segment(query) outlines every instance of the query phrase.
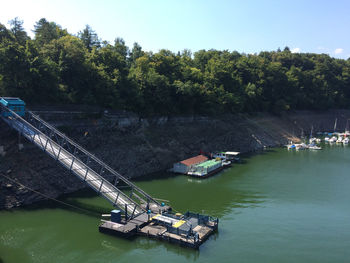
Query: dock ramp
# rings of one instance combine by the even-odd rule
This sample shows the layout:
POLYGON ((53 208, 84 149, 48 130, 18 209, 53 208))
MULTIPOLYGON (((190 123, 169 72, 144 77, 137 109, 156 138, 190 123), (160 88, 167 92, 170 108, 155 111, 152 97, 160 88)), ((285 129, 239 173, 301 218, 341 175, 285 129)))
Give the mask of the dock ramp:
POLYGON ((30 111, 26 112, 23 118, 10 109, 0 104, 0 118, 14 129, 76 176, 94 190, 110 202, 124 213, 124 218, 106 220, 102 220, 99 229, 100 232, 129 237, 137 234, 159 239, 180 244, 188 247, 197 248, 213 233, 218 229, 218 219, 209 216, 188 212, 183 215, 171 214, 171 208, 159 202, 99 159, 52 126, 30 111), (128 192, 123 191, 127 186, 128 192))
POLYGON ((8 108, 0 105, 0 111, 7 114, 1 114, 1 118, 9 125, 59 163, 83 181, 94 190, 105 198, 115 206, 122 210, 126 218, 130 220, 150 209, 153 211, 160 211, 165 208, 155 199, 99 159, 52 126, 28 110, 23 118, 8 108), (118 184, 130 189, 130 193, 126 194, 122 190, 118 188, 118 184))

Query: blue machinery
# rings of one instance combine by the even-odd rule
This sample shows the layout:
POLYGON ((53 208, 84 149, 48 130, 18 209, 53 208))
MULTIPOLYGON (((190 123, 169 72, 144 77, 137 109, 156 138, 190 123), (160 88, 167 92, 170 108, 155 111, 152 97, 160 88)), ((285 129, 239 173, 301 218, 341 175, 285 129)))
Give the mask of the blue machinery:
MULTIPOLYGON (((20 116, 23 117, 25 116, 25 102, 18 98, 6 97, 0 97, 0 104, 1 104, 6 107, 15 112, 20 116)), ((11 114, 8 112, 5 111, 1 113, 3 117, 9 117, 11 114)))

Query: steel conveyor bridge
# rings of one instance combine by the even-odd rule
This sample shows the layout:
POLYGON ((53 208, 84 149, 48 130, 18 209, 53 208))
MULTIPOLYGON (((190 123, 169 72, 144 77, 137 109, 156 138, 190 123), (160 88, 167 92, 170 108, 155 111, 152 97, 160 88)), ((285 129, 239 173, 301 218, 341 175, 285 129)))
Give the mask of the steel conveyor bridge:
POLYGON ((122 210, 127 220, 130 220, 141 214, 147 212, 149 208, 153 211, 161 210, 162 206, 159 202, 102 161, 70 139, 65 135, 30 111, 26 111, 25 116, 23 118, 8 108, 0 104, 0 110, 1 118, 9 125, 59 163, 83 181, 90 187, 105 198, 115 206, 122 210), (123 192, 120 188, 118 184, 126 185, 131 190, 129 194, 123 192))

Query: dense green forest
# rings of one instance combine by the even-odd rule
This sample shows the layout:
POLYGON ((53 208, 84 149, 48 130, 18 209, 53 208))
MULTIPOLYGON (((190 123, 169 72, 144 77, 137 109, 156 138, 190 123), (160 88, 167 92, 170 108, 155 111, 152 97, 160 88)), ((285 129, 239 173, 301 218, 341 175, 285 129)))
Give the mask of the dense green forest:
POLYGON ((165 115, 188 114, 210 114, 267 111, 277 113, 288 110, 309 109, 350 108, 350 60, 336 59, 324 54, 302 53, 291 53, 288 47, 281 50, 256 54, 243 54, 235 51, 201 50, 193 54, 188 50, 176 53, 163 49, 156 53, 143 51, 141 46, 136 42, 130 50, 122 38, 116 38, 113 44, 100 40, 95 31, 88 26, 76 35, 71 34, 56 23, 41 19, 34 26, 34 38, 30 38, 23 28, 23 21, 16 18, 9 22, 9 28, 0 23, 0 96, 18 96, 30 104, 90 104, 108 108, 135 111, 143 116, 159 114, 165 115))

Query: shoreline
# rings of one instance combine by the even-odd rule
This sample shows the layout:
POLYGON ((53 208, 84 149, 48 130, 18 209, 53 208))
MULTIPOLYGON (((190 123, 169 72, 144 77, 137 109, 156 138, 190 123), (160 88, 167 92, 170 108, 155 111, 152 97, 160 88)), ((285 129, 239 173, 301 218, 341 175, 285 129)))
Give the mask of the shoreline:
MULTIPOLYGON (((208 152, 217 151, 239 151, 245 156, 256 153, 265 149, 280 147, 287 144, 291 140, 298 143, 299 137, 302 133, 309 134, 313 125, 315 131, 331 131, 334 127, 334 119, 338 119, 338 131, 345 129, 346 120, 350 118, 350 110, 332 110, 324 112, 303 111, 288 113, 278 116, 265 113, 254 115, 220 116, 220 118, 206 117, 156 118, 145 120, 130 115, 101 117, 96 120, 84 112, 84 119, 80 115, 69 118, 56 113, 48 114, 47 110, 43 115, 44 119, 61 130, 78 143, 126 177, 136 181, 160 178, 173 175, 164 172, 176 162, 198 154, 200 150, 208 152)), ((0 146, 4 146, 5 156, 0 157, 0 172, 25 185, 52 198, 56 198, 86 188, 82 182, 63 168, 37 148, 23 138, 18 139, 18 134, 7 126, 4 122, 0 120, 0 146), (25 147, 20 152, 18 146, 19 141, 25 147)), ((7 180, 0 176, 0 210, 29 205, 46 199, 19 186, 13 185, 7 180)))

